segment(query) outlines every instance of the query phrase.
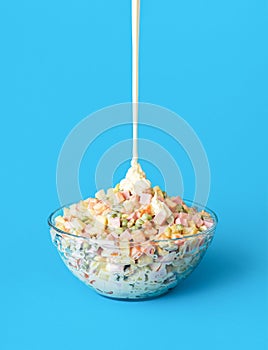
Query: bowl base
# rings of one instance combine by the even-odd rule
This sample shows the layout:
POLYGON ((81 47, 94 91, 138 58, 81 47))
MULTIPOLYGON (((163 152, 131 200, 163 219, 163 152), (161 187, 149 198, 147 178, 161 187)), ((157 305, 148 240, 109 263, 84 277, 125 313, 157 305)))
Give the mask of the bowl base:
POLYGON ((146 297, 134 298, 127 298, 113 297, 99 293, 96 294, 98 294, 102 297, 109 299, 111 299, 117 301, 134 302, 147 301, 159 298, 166 295, 167 294, 173 289, 177 287, 173 287, 162 293, 158 295, 150 296, 146 297))

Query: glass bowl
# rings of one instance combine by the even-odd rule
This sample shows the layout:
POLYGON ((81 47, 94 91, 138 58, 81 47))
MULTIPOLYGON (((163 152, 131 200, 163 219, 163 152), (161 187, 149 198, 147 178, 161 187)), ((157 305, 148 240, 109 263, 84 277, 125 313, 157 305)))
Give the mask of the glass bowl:
POLYGON ((184 200, 187 205, 195 208, 199 211, 204 210, 210 214, 213 220, 213 225, 208 229, 200 233, 181 238, 160 240, 149 240, 141 243, 125 241, 96 240, 86 237, 74 235, 63 231, 55 226, 55 218, 63 213, 63 207, 59 208, 49 216, 48 221, 52 240, 65 264, 72 273, 88 286, 101 295, 112 298, 126 300, 140 300, 159 296, 167 292, 176 286, 192 272, 202 259, 213 238, 218 220, 216 214, 208 208, 190 201, 184 200))

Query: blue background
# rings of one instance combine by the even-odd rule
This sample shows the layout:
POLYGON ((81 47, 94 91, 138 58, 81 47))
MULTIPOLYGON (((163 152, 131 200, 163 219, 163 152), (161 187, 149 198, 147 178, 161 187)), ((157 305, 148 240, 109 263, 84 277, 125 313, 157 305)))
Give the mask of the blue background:
MULTIPOLYGON (((183 116, 198 134, 207 152, 211 167, 212 179, 209 206, 218 213, 220 222, 215 240, 198 269, 177 288, 165 297, 146 302, 126 303, 102 298, 88 289, 68 272, 51 243, 46 222, 47 215, 59 205, 56 192, 55 175, 58 154, 66 136, 83 117, 103 107, 117 103, 130 101, 131 93, 130 0, 65 1, 1 0, 0 11, 1 55, 1 105, 1 275, 0 348, 4 350, 23 349, 31 350, 88 348, 147 349, 179 348, 196 349, 265 349, 268 344, 265 335, 267 319, 267 173, 268 53, 267 49, 268 21, 268 2, 263 0, 187 1, 142 0, 140 64, 140 100, 164 106, 183 116)), ((191 178, 190 169, 185 168, 183 176, 191 178)), ((93 184, 89 191, 94 192, 93 184)))

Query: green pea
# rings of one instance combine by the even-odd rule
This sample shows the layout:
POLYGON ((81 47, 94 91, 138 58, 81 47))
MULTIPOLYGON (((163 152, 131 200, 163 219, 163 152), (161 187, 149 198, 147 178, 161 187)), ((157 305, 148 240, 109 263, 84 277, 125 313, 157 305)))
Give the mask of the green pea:
POLYGON ((152 216, 146 213, 142 215, 141 219, 144 220, 152 220, 152 216))
POLYGON ((126 227, 128 224, 128 220, 126 219, 122 219, 121 224, 121 226, 126 227))
POLYGON ((137 219, 135 224, 137 227, 141 227, 144 223, 145 222, 141 219, 137 219))

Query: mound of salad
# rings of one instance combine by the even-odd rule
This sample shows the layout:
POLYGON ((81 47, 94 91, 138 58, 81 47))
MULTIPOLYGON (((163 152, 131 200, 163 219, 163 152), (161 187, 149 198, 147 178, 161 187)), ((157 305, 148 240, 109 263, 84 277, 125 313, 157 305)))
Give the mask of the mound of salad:
POLYGON ((51 230, 52 236, 65 262, 75 275, 102 294, 112 296, 116 298, 141 298, 158 295, 163 293, 177 284, 178 280, 184 278, 200 260, 213 235, 205 234, 207 230, 213 228, 214 220, 208 212, 186 205, 180 196, 170 197, 157 186, 153 187, 138 163, 133 160, 131 166, 123 180, 113 188, 98 191, 94 198, 88 198, 63 209, 63 214, 55 218, 55 228, 72 235, 58 235, 56 230, 51 230))

